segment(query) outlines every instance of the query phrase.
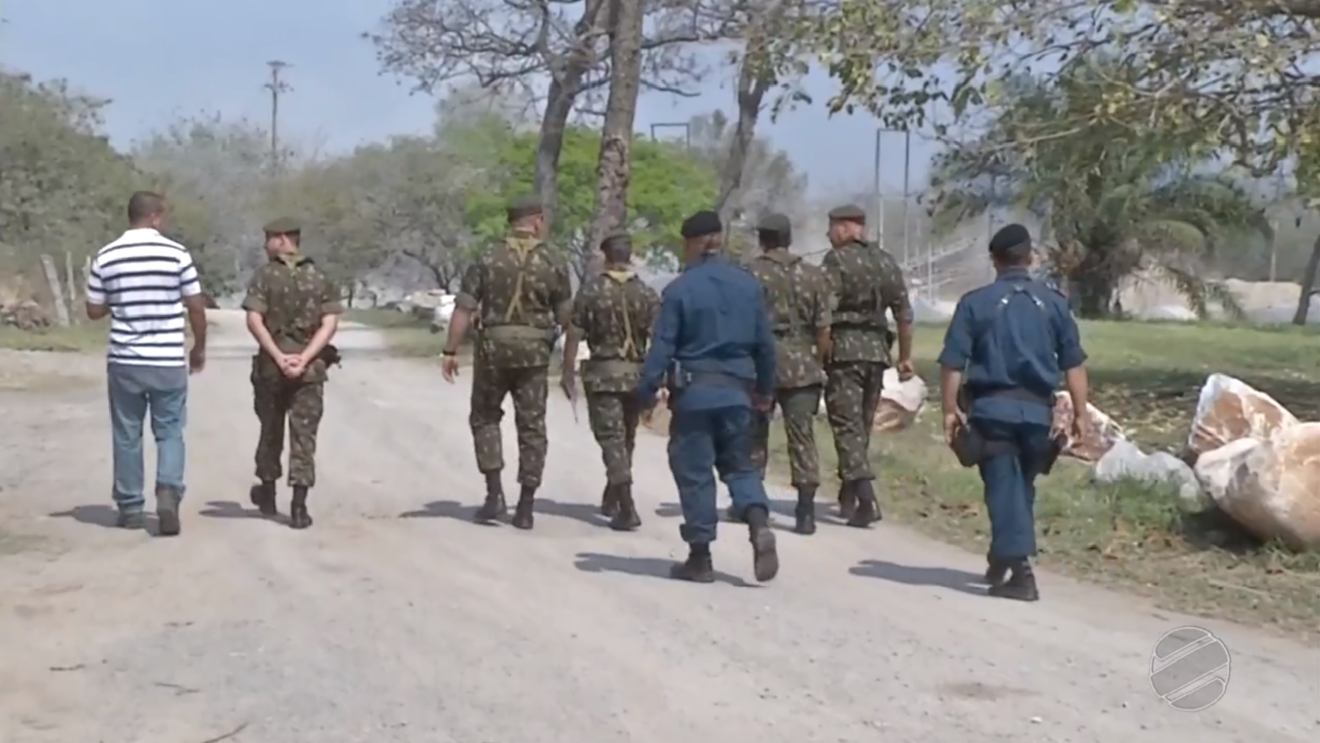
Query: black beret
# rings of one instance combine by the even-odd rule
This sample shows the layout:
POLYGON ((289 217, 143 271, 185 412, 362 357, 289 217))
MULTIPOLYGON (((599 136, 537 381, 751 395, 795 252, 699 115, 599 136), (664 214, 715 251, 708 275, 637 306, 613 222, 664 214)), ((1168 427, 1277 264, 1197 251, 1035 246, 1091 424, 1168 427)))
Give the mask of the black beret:
POLYGON ((715 212, 706 210, 695 213, 682 223, 680 233, 683 238, 689 239, 722 233, 723 229, 719 215, 715 212))
POLYGON ((298 220, 288 217, 280 217, 266 224, 263 228, 264 233, 271 235, 296 234, 301 233, 302 229, 302 225, 298 220))
POLYGON ((989 245, 989 251, 993 254, 1002 254, 1018 248, 1031 248, 1031 239, 1029 231, 1023 225, 1015 223, 1006 226, 997 231, 991 239, 989 245))
POLYGON ((831 209, 828 213, 828 219, 832 221, 852 221, 865 223, 866 217, 866 213, 864 209, 854 204, 848 204, 831 209))
POLYGON ((782 213, 772 213, 761 218, 757 225, 758 232, 772 234, 778 237, 778 245, 784 247, 791 244, 792 236, 791 219, 782 213))
POLYGON ((507 208, 509 221, 516 220, 544 213, 543 212, 543 202, 539 195, 532 194, 518 197, 510 201, 507 208))

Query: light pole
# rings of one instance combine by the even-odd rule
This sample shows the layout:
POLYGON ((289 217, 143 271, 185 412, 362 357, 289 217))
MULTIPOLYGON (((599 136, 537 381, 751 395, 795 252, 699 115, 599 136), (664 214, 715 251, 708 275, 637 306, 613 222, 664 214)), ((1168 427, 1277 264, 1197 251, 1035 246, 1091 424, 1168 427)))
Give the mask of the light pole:
POLYGON ((683 129, 684 133, 684 137, 685 147, 690 150, 692 145, 691 142, 691 125, 687 122, 662 122, 649 125, 652 141, 658 141, 657 134, 658 130, 663 129, 683 129))
POLYGON ((875 133, 873 192, 873 198, 879 212, 873 237, 877 242, 883 244, 885 221, 885 201, 883 193, 881 174, 883 163, 883 137, 888 134, 903 134, 904 140, 903 208, 903 260, 905 264, 910 260, 910 239, 908 214, 910 195, 911 135, 909 130, 888 129, 878 128, 875 133))

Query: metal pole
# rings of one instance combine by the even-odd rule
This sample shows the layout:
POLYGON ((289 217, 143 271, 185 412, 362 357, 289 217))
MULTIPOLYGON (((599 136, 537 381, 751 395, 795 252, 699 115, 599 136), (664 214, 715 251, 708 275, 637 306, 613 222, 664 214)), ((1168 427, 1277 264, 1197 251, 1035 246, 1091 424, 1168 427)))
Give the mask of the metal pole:
POLYGON ((883 129, 877 129, 875 135, 873 185, 873 204, 877 209, 877 215, 872 233, 873 239, 878 243, 883 243, 884 204, 881 187, 882 147, 883 129))
POLYGON ((282 71, 291 65, 285 62, 277 60, 271 60, 266 63, 270 69, 270 81, 263 86, 271 92, 270 132, 270 149, 272 174, 278 175, 281 169, 281 159, 279 147, 278 119, 279 115, 279 99, 281 94, 293 90, 281 78, 282 71))
MULTIPOLYGON (((1269 277, 1271 283, 1276 282, 1277 272, 1277 250, 1278 238, 1277 234, 1279 222, 1276 216, 1270 219, 1271 235, 1269 277)), ((1283 189, 1283 174, 1281 169, 1276 178, 1276 185, 1272 212, 1277 213, 1283 189)))

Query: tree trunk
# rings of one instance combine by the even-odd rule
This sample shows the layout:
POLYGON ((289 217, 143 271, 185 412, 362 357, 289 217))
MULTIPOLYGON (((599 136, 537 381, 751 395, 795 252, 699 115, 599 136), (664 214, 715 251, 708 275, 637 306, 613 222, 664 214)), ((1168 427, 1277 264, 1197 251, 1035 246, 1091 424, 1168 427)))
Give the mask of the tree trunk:
POLYGON ((564 57, 560 69, 552 69, 539 135, 534 174, 534 187, 542 199, 547 226, 553 228, 557 204, 557 172, 568 120, 580 92, 583 79, 593 65, 597 20, 606 0, 587 0, 580 17, 574 27, 577 46, 564 57))
POLYGON ((1312 294, 1315 289, 1317 275, 1320 271, 1320 237, 1317 237, 1305 268, 1301 286, 1301 290, 1297 308, 1292 321, 1295 325, 1306 325, 1309 315, 1309 310, 1312 294))
POLYGON ((764 97, 774 83, 774 78, 752 54, 752 50, 761 45, 761 34, 749 36, 740 70, 736 91, 738 107, 738 117, 725 159, 721 167, 720 188, 715 207, 726 227, 726 233, 735 216, 747 157, 755 137, 755 132, 763 105, 764 97))
POLYGON ((627 210, 627 195, 630 179, 631 145, 641 77, 643 21, 645 13, 642 3, 635 0, 611 0, 609 33, 610 39, 611 76, 597 169, 597 190, 591 230, 585 250, 586 275, 591 277, 601 269, 603 258, 596 248, 611 232, 626 228, 627 210))
POLYGON ((1074 309, 1082 319, 1102 319, 1110 316, 1115 288, 1115 282, 1105 276, 1084 273, 1072 278, 1070 296, 1073 300, 1074 309))
POLYGON ((48 283, 58 324, 62 327, 69 327, 71 323, 70 310, 67 299, 61 286, 60 276, 53 259, 49 254, 42 254, 40 258, 41 264, 48 283))

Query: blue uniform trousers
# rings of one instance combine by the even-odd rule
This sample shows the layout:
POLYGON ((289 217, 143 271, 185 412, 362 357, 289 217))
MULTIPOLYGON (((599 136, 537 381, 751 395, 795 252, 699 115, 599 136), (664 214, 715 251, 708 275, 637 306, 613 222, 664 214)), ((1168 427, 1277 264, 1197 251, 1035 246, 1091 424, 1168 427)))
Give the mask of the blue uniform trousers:
POLYGON ((1036 556, 1036 539, 1034 518, 1035 480, 1038 474, 1038 463, 1051 447, 1050 426, 1031 422, 1012 422, 990 418, 973 417, 969 422, 985 440, 1012 443, 1018 452, 991 457, 978 466, 984 486, 984 497, 989 516, 992 536, 989 556, 998 559, 1013 560, 1036 556))
POLYGON ((681 539, 690 544, 705 544, 715 541, 718 521, 715 471, 728 488, 736 511, 741 517, 749 506, 769 507, 761 472, 752 462, 752 426, 754 411, 744 406, 693 410, 673 410, 670 424, 668 454, 670 467, 679 493, 684 522, 680 529, 681 539))

